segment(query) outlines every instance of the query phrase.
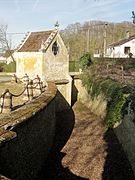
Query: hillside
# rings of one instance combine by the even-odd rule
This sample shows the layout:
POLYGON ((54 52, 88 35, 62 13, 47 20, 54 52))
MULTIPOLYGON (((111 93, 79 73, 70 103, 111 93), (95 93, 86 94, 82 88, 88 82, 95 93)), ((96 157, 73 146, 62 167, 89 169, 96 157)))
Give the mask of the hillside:
POLYGON ((112 43, 120 40, 126 37, 126 34, 128 30, 130 35, 131 35, 135 34, 135 25, 130 22, 124 22, 118 23, 99 21, 88 21, 83 23, 82 24, 78 22, 77 23, 68 25, 61 33, 65 43, 68 48, 71 62, 72 61, 74 61, 78 60, 81 55, 85 52, 90 52, 91 54, 96 53, 101 53, 103 52, 103 48, 104 40, 106 40, 106 46, 112 43))

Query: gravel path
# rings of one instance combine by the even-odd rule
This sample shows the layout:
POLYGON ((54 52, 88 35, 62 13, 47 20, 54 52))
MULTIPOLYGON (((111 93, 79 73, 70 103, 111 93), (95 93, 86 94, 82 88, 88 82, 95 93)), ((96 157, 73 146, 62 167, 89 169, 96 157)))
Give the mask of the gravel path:
POLYGON ((124 153, 122 148, 112 130, 110 130, 105 133, 105 127, 102 119, 90 113, 89 109, 88 109, 81 104, 76 104, 73 109, 74 110, 66 111, 61 114, 57 114, 57 126, 56 130, 57 134, 55 141, 54 147, 53 151, 46 162, 39 176, 39 180, 45 179, 50 180, 77 180, 135 180, 131 167, 124 153))

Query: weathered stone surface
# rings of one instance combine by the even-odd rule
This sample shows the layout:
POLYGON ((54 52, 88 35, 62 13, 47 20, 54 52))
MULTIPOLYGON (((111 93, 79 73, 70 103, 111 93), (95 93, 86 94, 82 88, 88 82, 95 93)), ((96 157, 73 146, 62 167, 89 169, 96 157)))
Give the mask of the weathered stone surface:
POLYGON ((121 124, 118 127, 114 129, 114 131, 116 134, 125 151, 130 162, 132 166, 132 168, 134 172, 135 175, 135 123, 129 118, 130 117, 126 115, 123 120, 121 124))
POLYGON ((44 51, 27 51, 25 52, 19 51, 15 53, 16 58, 17 62, 16 70, 18 78, 19 77, 23 77, 26 72, 30 78, 30 79, 34 79, 38 74, 39 76, 43 82, 50 81, 54 81, 57 83, 57 87, 62 95, 63 95, 69 104, 71 104, 71 87, 72 79, 69 75, 69 55, 65 45, 58 31, 54 37, 49 44, 46 50, 44 51), (57 54, 55 56, 52 50, 52 47, 55 42, 57 42, 58 46, 59 49, 57 54))
POLYGON ((17 179, 21 180, 28 179, 32 180, 36 179, 37 175, 41 168, 43 163, 47 156, 51 148, 51 147, 55 133, 55 98, 57 89, 54 83, 50 82, 48 88, 49 89, 38 98, 32 101, 14 112, 10 113, 10 115, 0 116, 0 132, 1 136, 0 159, 0 170, 2 174, 13 179, 17 179))
POLYGON ((16 52, 15 54, 17 61, 17 70, 16 68, 17 76, 19 77, 23 77, 26 72, 32 80, 34 78, 38 75, 40 76, 43 81, 48 80, 56 80, 67 79, 69 75, 68 76, 69 70, 69 56, 65 45, 58 31, 55 36, 45 51, 36 51, 30 52, 26 51, 20 52, 16 52), (57 42, 59 49, 57 56, 56 54, 55 56, 52 50, 52 45, 56 42, 57 42))
MULTIPOLYGON (((97 115, 101 117, 102 118, 104 118, 106 114, 107 100, 105 98, 103 94, 101 94, 94 98, 90 97, 90 95, 88 94, 86 89, 85 88, 82 84, 81 80, 79 79, 80 78, 75 76, 74 81, 74 87, 72 88, 75 88, 71 90, 74 92, 75 91, 77 92, 73 95, 76 96, 77 96, 78 100, 79 100, 83 103, 89 108, 90 108, 91 112, 92 112, 97 115)), ((72 98, 74 98, 73 96, 72 98)))
MULTIPOLYGON (((135 175, 135 172, 135 129, 135 102, 135 93, 134 95, 135 90, 134 86, 125 86, 123 89, 123 93, 125 93, 125 97, 127 97, 127 107, 125 108, 124 115, 124 119, 121 120, 121 124, 119 124, 115 129, 114 127, 114 131, 123 147, 124 151, 125 151, 133 169, 135 175)), ((105 117, 107 108, 107 100, 105 100, 105 97, 101 94, 97 97, 93 99, 88 94, 86 90, 82 85, 82 83, 80 79, 74 77, 74 89, 73 89, 71 90, 76 91, 78 99, 86 105, 90 110, 90 111, 99 116, 103 118, 105 117), (77 90, 75 90, 76 87, 77 90)), ((73 94, 74 96, 76 95, 74 94, 73 94)))
POLYGON ((4 176, 0 175, 0 180, 10 180, 10 179, 4 176))

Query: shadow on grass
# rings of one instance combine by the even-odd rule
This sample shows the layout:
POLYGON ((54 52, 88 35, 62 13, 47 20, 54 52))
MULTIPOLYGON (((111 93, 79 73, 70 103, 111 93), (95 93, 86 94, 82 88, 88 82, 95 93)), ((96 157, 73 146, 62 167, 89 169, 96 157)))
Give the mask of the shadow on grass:
POLYGON ((135 180, 131 166, 127 158, 125 153, 124 152, 122 147, 113 131, 113 130, 109 129, 105 134, 104 138, 107 143, 107 150, 106 148, 107 154, 106 161, 104 167, 104 171, 102 175, 102 180, 135 180))

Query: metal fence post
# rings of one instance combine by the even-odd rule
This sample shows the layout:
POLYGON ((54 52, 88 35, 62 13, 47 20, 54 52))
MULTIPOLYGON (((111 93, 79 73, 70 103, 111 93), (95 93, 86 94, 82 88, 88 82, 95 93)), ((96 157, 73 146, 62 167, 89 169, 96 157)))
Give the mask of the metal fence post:
POLYGON ((29 100, 32 100, 33 98, 33 81, 31 80, 28 85, 29 98, 29 100))
POLYGON ((9 93, 9 89, 6 89, 3 95, 2 101, 1 104, 2 102, 1 107, 1 112, 4 113, 10 113, 12 109, 12 96, 10 92, 9 93))
POLYGON ((29 83, 29 77, 26 73, 23 78, 24 87, 25 86, 29 83))
POLYGON ((39 76, 37 74, 36 81, 35 94, 38 95, 40 95, 42 92, 41 81, 39 76))

